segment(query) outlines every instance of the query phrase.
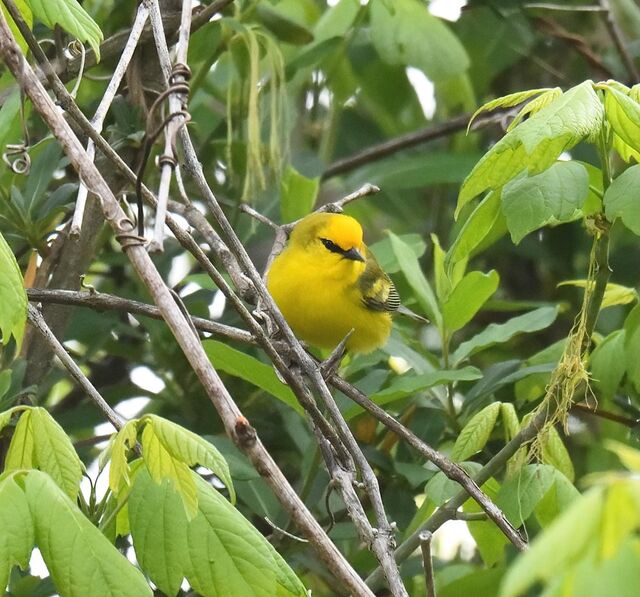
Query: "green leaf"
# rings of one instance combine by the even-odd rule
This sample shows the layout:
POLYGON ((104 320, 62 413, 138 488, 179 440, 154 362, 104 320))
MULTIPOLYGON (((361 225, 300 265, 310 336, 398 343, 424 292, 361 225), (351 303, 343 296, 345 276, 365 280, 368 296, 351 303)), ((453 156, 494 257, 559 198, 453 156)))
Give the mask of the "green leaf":
POLYGON ((62 428, 44 408, 36 407, 30 410, 32 431, 34 436, 34 459, 36 467, 49 475, 58 486, 74 501, 77 497, 84 470, 84 466, 77 454, 68 436, 62 428))
POLYGON ((502 421, 506 440, 509 441, 520 431, 520 422, 514 406, 511 402, 507 403, 503 402, 500 406, 500 414, 502 421))
POLYGON ((573 482, 575 478, 574 467, 568 452, 558 432, 554 427, 549 427, 539 439, 542 449, 542 460, 544 463, 552 466, 561 472, 569 481, 573 482))
MULTIPOLYGON (((439 471, 430 479, 425 488, 425 493, 437 506, 441 506, 460 491, 460 485, 456 482, 446 476, 443 472, 439 471)), ((474 462, 461 462, 457 464, 470 476, 473 477, 483 468, 481 464, 474 462)))
POLYGON ((593 88, 592 81, 586 81, 567 91, 561 96, 510 131, 484 155, 462 185, 456 210, 456 217, 464 206, 476 196, 488 190, 498 189, 522 172, 532 175, 542 172, 553 165, 562 152, 570 149, 580 141, 600 131, 603 117, 603 107, 593 88))
POLYGON ((190 556, 205 559, 207 552, 206 548, 200 555, 195 549, 191 551, 187 539, 187 528, 189 523, 181 503, 181 498, 168 479, 155 484, 146 470, 142 469, 136 476, 127 505, 132 539, 139 564, 155 585, 166 595, 176 595, 185 576, 186 563, 190 556))
POLYGON ((472 355, 494 344, 506 342, 518 334, 535 332, 546 328, 555 321, 558 311, 556 307, 542 307, 533 311, 515 317, 502 324, 491 324, 484 330, 469 340, 460 344, 452 356, 452 362, 458 363, 472 355))
POLYGON ((429 283, 421 270, 418 260, 413 249, 399 237, 389 231, 388 233, 392 248, 397 259, 401 269, 409 284, 415 293, 416 298, 424 310, 428 318, 440 327, 442 326, 442 316, 438 307, 437 300, 429 283))
POLYGON ((605 88, 605 112, 607 120, 610 124, 613 130, 620 138, 625 143, 633 150, 640 151, 640 104, 632 98, 608 84, 605 88))
POLYGON ((542 533, 531 544, 529 550, 519 555, 505 575, 500 597, 515 597, 522 594, 538 580, 549 580, 563 573, 580 559, 597 540, 601 522, 603 507, 603 488, 599 487, 591 490, 579 498, 542 533))
POLYGON ((636 473, 640 472, 640 451, 620 442, 613 440, 605 440, 604 444, 605 448, 616 454, 622 463, 628 470, 636 473))
POLYGON ((152 597, 153 593, 141 572, 132 565, 80 511, 74 503, 57 486, 47 475, 39 471, 29 471, 24 477, 24 491, 35 526, 35 542, 39 548, 58 592, 65 597, 86 597, 93 594, 102 597, 152 597))
POLYGON ((34 452, 34 437, 32 421, 31 417, 32 413, 32 409, 28 409, 22 413, 14 431, 5 460, 4 466, 6 471, 35 468, 36 462, 34 452))
POLYGON ((281 218, 283 223, 295 221, 309 214, 314 206, 318 194, 320 177, 307 178, 295 170, 290 164, 282 175, 280 187, 280 196, 281 218))
POLYGON ((24 333, 27 315, 27 299, 21 272, 13 253, 1 233, 0 236, 0 332, 3 344, 7 345, 12 334, 15 338, 19 351, 24 333))
POLYGON ((223 482, 230 494, 231 502, 235 503, 236 497, 227 462, 217 448, 198 435, 166 419, 150 414, 144 416, 140 422, 152 427, 153 431, 169 454, 175 459, 191 467, 198 465, 204 466, 210 470, 223 482))
MULTIPOLYGON (((638 300, 638 294, 636 289, 613 283, 607 283, 602 302, 601 309, 612 306, 628 304, 638 300)), ((583 288, 587 287, 588 281, 583 279, 581 280, 569 280, 559 283, 557 287, 568 285, 583 288)))
POLYGON ((26 569, 35 541, 33 524, 31 514, 23 491, 16 481, 16 474, 0 476, 0 529, 3 529, 0 533, 0 587, 7 587, 10 571, 14 565, 19 565, 22 569, 26 569))
POLYGON ((640 165, 635 165, 630 167, 617 177, 613 181, 606 191, 603 200, 606 216, 610 220, 620 217, 625 226, 635 234, 640 236, 640 201, 637 199, 640 192, 640 165))
POLYGON ((192 473, 197 488, 198 514, 191 520, 187 520, 179 505, 180 498, 166 482, 159 485, 154 482, 143 468, 136 477, 129 504, 132 537, 139 560, 154 582, 167 594, 173 594, 183 577, 204 597, 219 597, 223 595, 250 595, 258 597, 301 597, 306 595, 305 588, 288 566, 260 533, 226 500, 207 483, 192 473))
POLYGON ((513 242, 517 244, 529 233, 545 225, 553 225, 574 220, 582 216, 582 208, 589 191, 589 181, 587 170, 579 163, 571 161, 556 163, 540 174, 533 176, 516 178, 505 185, 502 191, 502 204, 505 217, 513 242))
POLYGON ((455 287, 443 305, 442 312, 445 327, 449 332, 453 332, 465 326, 475 315, 482 306, 497 290, 499 282, 499 275, 494 269, 487 273, 475 271, 467 273, 455 287))
POLYGON ((461 43, 443 22, 429 13, 426 6, 416 0, 372 0, 369 6, 371 25, 371 37, 375 48, 385 62, 419 68, 433 81, 449 79, 463 73, 469 67, 469 59, 461 43))
POLYGON ((134 419, 129 421, 118 431, 109 447, 111 459, 109 473, 109 486, 113 493, 117 495, 123 487, 128 487, 130 483, 129 470, 129 465, 127 457, 128 451, 134 447, 137 441, 138 421, 134 419))
POLYGON ((257 17, 261 23, 279 39, 284 42, 297 45, 304 45, 314 41, 314 36, 310 31, 284 14, 278 11, 277 8, 264 3, 259 3, 255 8, 257 17))
POLYGON ((444 262, 445 254, 441 246, 438 238, 436 234, 432 233, 431 238, 433 247, 434 274, 436 290, 436 294, 439 300, 442 301, 444 297, 448 296, 451 290, 451 286, 452 282, 446 272, 445 273, 444 262))
POLYGON ((495 425, 500 410, 501 402, 496 402, 489 405, 474 415, 467 423, 460 433, 455 442, 451 455, 452 459, 458 461, 464 460, 483 449, 487 442, 495 425))
POLYGON ((554 480, 548 491, 538 503, 535 508, 535 514, 538 521, 542 527, 547 527, 560 514, 565 511, 580 494, 571 482, 561 473, 557 470, 554 470, 554 480))
POLYGON ((534 114, 557 99, 562 95, 562 90, 557 87, 555 88, 549 89, 525 105, 512 120, 506 130, 509 131, 516 127, 524 118, 525 116, 534 114))
POLYGON ((624 340, 624 346, 626 361, 626 369, 629 381, 631 382, 637 391, 640 391, 640 361, 637 357, 640 352, 640 305, 636 305, 631 311, 627 317, 624 324, 625 335, 624 340))
POLYGON ((476 110, 469 121, 467 132, 468 132, 473 122, 478 115, 484 112, 491 111, 500 108, 513 107, 535 96, 551 90, 550 88, 539 88, 512 93, 492 100, 486 103, 476 110))
MULTIPOLYGON (((11 31, 23 52, 26 54, 28 49, 28 45, 18 28, 13 19, 9 14, 4 5, 3 4, 0 8, 8 24, 11 31)), ((27 0, 13 0, 22 17, 30 30, 33 28, 33 15, 27 0)))
POLYGON ((488 247, 506 232, 506 223, 501 206, 501 192, 491 192, 479 203, 465 222, 449 250, 446 256, 445 262, 449 271, 456 263, 472 257, 483 249, 488 247))
POLYGON ((205 340, 202 345, 215 368, 235 377, 242 379, 265 391, 286 404, 302 416, 304 412, 290 388, 279 380, 273 368, 261 362, 249 355, 234 349, 221 342, 213 340, 205 340))
POLYGON ((11 386, 12 373, 11 369, 6 369, 0 372, 0 400, 6 395, 11 386))
POLYGON ((198 504, 196 486, 189 467, 183 462, 172 457, 172 456, 157 436, 152 425, 146 425, 143 430, 141 442, 144 462, 151 476, 156 483, 161 483, 166 479, 170 480, 182 499, 183 505, 188 518, 192 519, 197 513, 198 504))
MULTIPOLYGON (((477 545, 478 549, 483 561, 487 567, 491 567, 502 560, 504 556, 504 548, 509 542, 505 536, 491 520, 484 521, 471 521, 467 522, 467 526, 477 545)), ((484 484, 482 488, 485 493, 494 503, 500 488, 498 482, 492 478, 484 484)), ((476 513, 483 511, 479 504, 473 500, 468 500, 463 507, 463 512, 476 513)))
POLYGON ((624 540, 637 528, 640 518, 637 481, 624 481, 617 483, 613 483, 608 486, 603 511, 600 542, 600 558, 604 560, 611 558, 618 552, 624 540))
POLYGON ((99 46, 103 39, 102 30, 76 0, 29 0, 34 17, 52 30, 57 25, 82 42, 88 42, 99 61, 100 57, 99 46))
POLYGON ((591 354, 590 358, 591 366, 591 378, 598 388, 606 400, 613 398, 621 382, 625 372, 625 330, 621 329, 613 332, 597 345, 591 354))
POLYGON ((48 474, 70 498, 76 499, 84 469, 84 466, 65 432, 46 410, 40 407, 20 407, 24 409, 16 426, 7 455, 5 466, 5 470, 29 469, 38 469, 48 474))
MULTIPOLYGON (((393 251, 390 238, 386 237, 370 246, 369 247, 382 269, 388 274, 392 274, 400 271, 400 266, 396 257, 393 251)), ((398 237, 407 245, 411 248, 416 258, 420 258, 426 251, 426 244, 420 234, 406 234, 398 237)))
MULTIPOLYGON (((455 370, 443 370, 417 375, 405 374, 394 378, 389 386, 371 395, 370 399, 378 405, 382 406, 413 395, 432 387, 460 381, 470 381, 482 378, 482 372, 474 367, 468 366, 455 370)), ((364 411, 361 406, 353 406, 343 414, 347 420, 364 411)))

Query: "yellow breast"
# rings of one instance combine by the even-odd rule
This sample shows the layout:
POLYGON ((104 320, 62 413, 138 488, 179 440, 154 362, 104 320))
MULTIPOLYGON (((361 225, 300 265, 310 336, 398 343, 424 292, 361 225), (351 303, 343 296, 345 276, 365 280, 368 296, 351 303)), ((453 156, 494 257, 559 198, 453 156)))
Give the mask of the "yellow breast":
POLYGON ((355 329, 346 346, 349 351, 367 353, 386 343, 391 329, 391 317, 389 313, 371 310, 363 304, 361 292, 357 282, 364 269, 365 263, 319 254, 300 251, 288 246, 274 261, 267 275, 267 287, 297 337, 310 344, 322 348, 332 349, 345 337, 350 330, 355 329))

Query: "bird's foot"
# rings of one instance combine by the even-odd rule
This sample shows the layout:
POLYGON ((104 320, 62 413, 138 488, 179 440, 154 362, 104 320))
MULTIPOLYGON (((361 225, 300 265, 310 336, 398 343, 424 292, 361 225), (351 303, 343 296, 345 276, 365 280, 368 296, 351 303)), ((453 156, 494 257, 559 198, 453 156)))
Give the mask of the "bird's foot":
POLYGON ((327 359, 324 360, 319 366, 321 375, 325 380, 331 378, 337 371, 346 352, 346 346, 347 342, 355 330, 351 329, 347 334, 333 350, 327 359))

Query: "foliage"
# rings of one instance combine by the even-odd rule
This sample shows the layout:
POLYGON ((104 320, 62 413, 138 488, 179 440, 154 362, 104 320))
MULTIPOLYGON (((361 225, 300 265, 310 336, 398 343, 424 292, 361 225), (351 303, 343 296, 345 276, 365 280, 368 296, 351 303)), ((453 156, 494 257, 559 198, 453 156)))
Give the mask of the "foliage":
MULTIPOLYGON (((640 322, 637 265, 640 255, 640 85, 626 86, 628 60, 610 43, 603 47, 599 13, 553 11, 519 2, 471 2, 452 23, 431 13, 423 0, 236 1, 192 32, 189 48, 191 136, 210 183, 241 243, 260 269, 267 260, 274 231, 242 211, 244 203, 272 220, 287 224, 367 183, 381 186, 381 193, 348 204, 345 211, 362 221, 370 248, 396 285, 404 304, 431 320, 426 326, 397 317, 387 345, 371 354, 346 356, 338 372, 423 442, 465 470, 531 545, 521 554, 458 483, 342 392, 334 391, 337 406, 374 469, 388 518, 396 523, 400 573, 410 596, 425 594, 417 537, 421 529, 448 531, 447 519, 461 517, 473 538, 472 557, 433 547, 437 596, 634 596, 640 567, 637 423, 640 417, 640 322), (432 122, 423 111, 424 76, 434 87, 432 122), (443 129, 417 143, 422 130, 443 129)), ((292 517, 269 487, 249 444, 231 441, 189 362, 164 322, 97 308, 41 306, 47 320, 101 396, 128 418, 104 445, 103 415, 59 366, 51 366, 36 332, 25 334, 28 286, 79 289, 81 273, 93 292, 149 303, 149 294, 98 214, 86 238, 66 235, 81 178, 5 69, 0 76, 0 141, 7 166, 24 151, 7 145, 25 143, 31 166, 28 176, 3 165, 0 172, 0 579, 11 596, 150 595, 152 584, 165 595, 337 595, 345 591, 308 542, 300 541, 292 517), (28 563, 37 546, 48 568, 43 579, 28 563), (132 412, 130 399, 143 396, 146 406, 132 412)), ((356 571, 377 590, 385 582, 323 463, 323 455, 296 388, 288 386, 249 334, 226 337, 224 331, 202 341, 206 355, 239 408, 238 429, 253 429, 309 510, 356 571)), ((133 8, 123 0, 20 0, 16 5, 37 39, 56 38, 58 47, 43 45, 51 60, 73 39, 90 45, 75 101, 90 119, 119 58, 104 40, 132 26, 133 8)), ((246 316, 229 303, 195 258, 172 235, 152 261, 191 314, 254 333, 246 316)), ((110 110, 102 133, 128 164, 138 164, 148 113, 132 89, 162 88, 149 41, 110 110)), ((219 250, 218 225, 185 167, 169 208, 237 285, 228 254, 219 250), (213 225, 204 233, 190 207, 213 225)), ((609 0, 623 45, 637 64, 640 9, 625 0, 609 0)), ((117 194, 133 190, 99 151, 95 162, 117 194)), ((67 56, 58 66, 65 83, 76 79, 80 57, 67 56)), ((161 178, 149 165, 162 149, 153 148, 144 182, 153 191, 161 178)), ((260 301, 242 296, 264 328, 270 330, 260 301)), ((301 376, 291 352, 278 347, 291 374, 301 376)), ((367 516, 374 521, 374 506, 362 499, 367 516)))

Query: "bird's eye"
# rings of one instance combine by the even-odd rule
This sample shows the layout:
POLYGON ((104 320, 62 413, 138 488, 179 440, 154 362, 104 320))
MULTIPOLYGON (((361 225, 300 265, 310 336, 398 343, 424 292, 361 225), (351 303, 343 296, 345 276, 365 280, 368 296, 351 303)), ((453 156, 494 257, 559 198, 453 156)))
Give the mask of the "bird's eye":
POLYGON ((337 253, 344 253, 344 250, 331 240, 323 238, 319 238, 323 244, 329 251, 337 253))

